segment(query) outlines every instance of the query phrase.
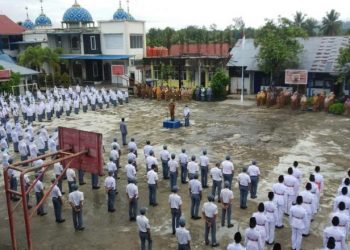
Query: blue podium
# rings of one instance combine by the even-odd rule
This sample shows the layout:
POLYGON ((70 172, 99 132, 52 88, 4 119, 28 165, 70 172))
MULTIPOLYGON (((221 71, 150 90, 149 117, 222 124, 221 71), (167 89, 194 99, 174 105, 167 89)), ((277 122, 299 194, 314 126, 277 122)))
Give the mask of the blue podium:
POLYGON ((180 121, 175 119, 174 121, 170 120, 164 120, 163 123, 163 127, 165 128, 172 129, 176 129, 181 127, 182 125, 180 121))

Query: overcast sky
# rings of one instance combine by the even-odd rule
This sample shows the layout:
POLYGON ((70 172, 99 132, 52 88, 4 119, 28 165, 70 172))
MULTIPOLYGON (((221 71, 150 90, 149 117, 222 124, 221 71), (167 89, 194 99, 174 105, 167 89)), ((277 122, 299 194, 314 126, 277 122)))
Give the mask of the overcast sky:
MULTIPOLYGON (((247 26, 258 27, 263 24, 265 18, 276 18, 280 15, 286 17, 291 18, 296 11, 301 11, 319 20, 329 11, 333 8, 341 14, 341 19, 346 20, 350 20, 350 15, 349 8, 350 4, 349 0, 319 0, 315 1, 307 0, 246 0, 239 1, 231 0, 216 0, 214 1, 206 0, 130 0, 130 12, 136 19, 145 20, 147 29, 154 27, 158 27, 163 28, 167 26, 173 27, 177 29, 185 27, 189 25, 205 26, 209 27, 213 23, 217 24, 218 28, 222 29, 231 24, 234 17, 242 17, 247 26)), ((25 6, 29 7, 29 15, 33 22, 40 13, 40 4, 39 0, 0 0, 0 14, 5 14, 15 21, 23 21, 25 18, 25 6)), ((119 0, 78 0, 78 4, 90 11, 94 21, 111 19, 119 4, 119 0)), ((59 26, 65 10, 73 4, 75 0, 44 0, 44 11, 52 20, 54 26, 59 26)), ((122 6, 126 11, 126 0, 122 0, 122 6)))

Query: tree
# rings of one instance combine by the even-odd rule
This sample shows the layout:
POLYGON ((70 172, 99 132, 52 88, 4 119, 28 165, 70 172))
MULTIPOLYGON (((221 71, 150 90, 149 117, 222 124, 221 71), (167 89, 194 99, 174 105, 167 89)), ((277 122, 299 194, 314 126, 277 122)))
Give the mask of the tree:
MULTIPOLYGON (((20 83, 20 79, 21 77, 19 73, 16 73, 11 71, 11 76, 9 80, 1 83, 0 86, 0 92, 5 92, 10 93, 12 91, 12 87, 15 86, 16 86, 20 83)), ((4 69, 0 64, 0 70, 2 70, 4 69)))
POLYGON ((302 28, 307 32, 308 36, 315 36, 317 35, 317 31, 319 28, 319 24, 317 20, 313 18, 308 18, 304 23, 303 27, 302 28))
POLYGON ((298 26, 299 27, 303 27, 305 23, 305 20, 307 15, 299 11, 297 11, 294 16, 294 25, 298 26))
POLYGON ((337 81, 337 83, 340 83, 349 84, 350 80, 350 42, 347 47, 341 48, 340 47, 339 54, 339 55, 337 59, 337 65, 338 63, 337 70, 339 75, 337 81))
POLYGON ((32 47, 34 46, 29 46, 28 48, 19 55, 19 64, 23 65, 24 66, 36 69, 38 71, 45 73, 43 69, 44 64, 46 64, 51 68, 53 72, 52 76, 53 78, 53 83, 54 81, 54 76, 55 72, 59 70, 59 66, 60 60, 59 56, 62 52, 62 49, 51 49, 47 47, 45 48, 38 46, 32 47))
POLYGON ((170 52, 170 49, 172 44, 172 40, 175 33, 175 30, 169 27, 166 27, 163 32, 165 46, 170 52))
POLYGON ((298 54, 302 51, 302 45, 298 42, 297 37, 306 37, 306 32, 302 28, 295 26, 290 20, 281 17, 276 24, 273 20, 267 20, 264 26, 258 31, 254 42, 256 47, 259 47, 259 52, 257 58, 259 68, 264 72, 270 74, 271 78, 271 85, 275 76, 277 76, 282 71, 290 67, 296 67, 299 62, 298 54))
POLYGON ((229 83, 229 77, 226 72, 222 69, 218 69, 214 75, 212 80, 211 82, 211 86, 213 93, 214 98, 217 99, 224 99, 226 96, 226 87, 229 83))
POLYGON ((325 36, 334 36, 339 34, 341 30, 342 25, 342 21, 339 20, 340 14, 333 9, 329 12, 327 12, 325 17, 323 17, 322 22, 321 30, 325 36))

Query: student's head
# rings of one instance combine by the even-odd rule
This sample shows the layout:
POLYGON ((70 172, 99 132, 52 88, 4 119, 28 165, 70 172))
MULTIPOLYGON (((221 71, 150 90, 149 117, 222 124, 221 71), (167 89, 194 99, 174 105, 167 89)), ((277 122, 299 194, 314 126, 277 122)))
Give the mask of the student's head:
POLYGON ((299 206, 300 205, 303 203, 303 197, 301 196, 297 196, 296 202, 299 206))
POLYGON ((198 179, 199 177, 197 173, 194 174, 194 179, 198 179))
POLYGON ((315 167, 315 172, 318 173, 320 172, 320 167, 318 166, 315 167))
POLYGON ((114 137, 113 142, 117 142, 117 138, 115 138, 114 137))
POLYGON ((214 196, 211 194, 209 194, 208 197, 207 197, 209 202, 213 202, 214 200, 214 196))
POLYGON ((334 237, 329 237, 327 243, 327 248, 330 249, 335 249, 335 242, 336 244, 335 239, 334 237))
POLYGON ((256 160, 252 160, 252 165, 256 165, 257 163, 257 161, 256 160))
POLYGON ((176 156, 174 153, 172 154, 171 155, 171 159, 174 160, 176 156))
POLYGON ((133 142, 136 140, 133 138, 129 139, 133 142))
POLYGON ((206 155, 207 154, 207 150, 203 150, 203 155, 206 155))
POLYGON ((278 178, 279 183, 283 183, 284 181, 284 176, 282 175, 281 174, 278 178))
POLYGON ((298 167, 298 161, 294 161, 293 164, 294 167, 298 167))
POLYGON ((172 192, 175 193, 179 192, 178 191, 178 187, 177 186, 173 186, 172 188, 172 192))
POLYGON ((310 191, 312 188, 312 186, 310 182, 308 182, 305 187, 306 189, 306 190, 310 191))
POLYGON ((166 150, 167 149, 167 145, 163 145, 163 149, 166 150))
POLYGON ((314 182, 315 182, 315 177, 312 173, 309 178, 309 181, 314 182))
POLYGON ((234 236, 234 239, 235 243, 239 244, 241 242, 242 238, 241 233, 240 232, 236 232, 234 236))
POLYGON ((274 192, 269 192, 268 194, 268 198, 271 202, 273 200, 274 196, 274 192))
MULTIPOLYGON (((231 159, 229 155, 227 155, 225 159, 228 161, 231 159)), ((238 231, 238 233, 239 233, 239 232, 238 231)))
POLYGON ((141 215, 145 215, 147 211, 147 208, 146 207, 142 207, 140 210, 140 213, 141 215))
POLYGON ((224 187, 227 188, 231 187, 230 186, 230 183, 227 181, 224 182, 224 187))
POLYGON ((149 140, 145 142, 147 143, 145 144, 150 145, 150 141, 149 140))
POLYGON ((186 151, 187 150, 183 148, 182 151, 182 153, 185 153, 186 151))
POLYGON ((196 157, 197 156, 193 155, 192 154, 191 161, 195 161, 196 159, 196 157))
POLYGON ((290 166, 290 168, 288 168, 288 174, 291 175, 293 174, 293 170, 290 166))
POLYGON ((264 203, 259 203, 258 207, 258 211, 260 212, 264 212, 265 210, 265 208, 264 203))
POLYGON ((112 161, 113 161, 113 157, 110 157, 109 160, 112 161))
POLYGON ((251 217, 249 223, 250 228, 255 228, 256 226, 256 222, 257 224, 256 219, 255 217, 251 217))
POLYGON ((156 169, 156 165, 154 164, 152 164, 151 169, 154 170, 156 169))
POLYGON ((125 118, 121 118, 121 121, 124 122, 125 120, 125 118))
POLYGON ((345 178, 344 183, 347 187, 348 186, 350 185, 350 178, 345 178))
POLYGON ((132 159, 128 159, 128 164, 130 164, 134 161, 132 159))
POLYGON ((109 176, 113 176, 114 172, 113 171, 109 171, 108 174, 109 176))
POLYGON ((113 145, 113 149, 116 150, 117 148, 117 146, 115 145, 113 145))
POLYGON ((341 192, 343 195, 347 195, 348 191, 348 188, 346 187, 342 187, 341 192))
POLYGON ((282 248, 280 243, 275 243, 273 247, 273 250, 281 250, 282 248))
POLYGON ((345 203, 344 202, 340 202, 338 205, 339 210, 341 211, 345 210, 345 203))
POLYGON ((332 219, 332 225, 334 226, 338 226, 339 224, 339 218, 336 216, 335 215, 332 219))
POLYGON ((179 225, 182 227, 185 227, 186 223, 185 218, 181 217, 179 221, 179 225))
POLYGON ((153 150, 150 150, 149 153, 152 157, 154 154, 153 150))

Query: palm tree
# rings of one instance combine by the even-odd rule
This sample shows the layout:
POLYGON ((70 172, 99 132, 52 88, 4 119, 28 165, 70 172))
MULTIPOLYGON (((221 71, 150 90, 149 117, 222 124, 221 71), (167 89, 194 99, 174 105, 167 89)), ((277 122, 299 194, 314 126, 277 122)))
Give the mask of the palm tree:
POLYGON ((294 16, 294 24, 299 27, 302 27, 303 26, 307 15, 299 11, 297 11, 294 16))
POLYGON ((319 28, 319 24, 317 20, 313 18, 309 18, 305 20, 303 27, 303 29, 307 32, 308 36, 315 36, 317 35, 317 31, 319 28))
POLYGON ((340 14, 333 9, 329 12, 327 12, 325 17, 323 17, 322 22, 321 31, 322 31, 324 35, 331 36, 338 35, 340 32, 342 24, 342 21, 339 20, 340 14))
POLYGON ((33 68, 38 71, 41 71, 42 63, 42 48, 39 46, 34 46, 36 47, 30 46, 25 50, 25 51, 20 54, 19 59, 19 64, 32 68, 33 68))

